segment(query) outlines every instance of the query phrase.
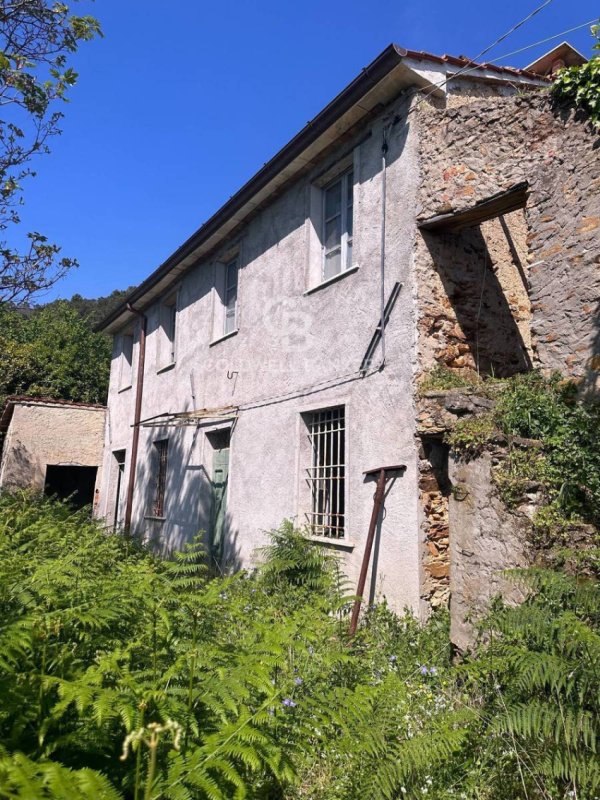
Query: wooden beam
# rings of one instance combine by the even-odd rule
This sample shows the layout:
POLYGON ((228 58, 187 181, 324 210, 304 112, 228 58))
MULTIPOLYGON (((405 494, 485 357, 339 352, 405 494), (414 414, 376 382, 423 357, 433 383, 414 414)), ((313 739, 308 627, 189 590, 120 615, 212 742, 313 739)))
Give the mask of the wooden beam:
POLYGON ((443 231, 454 232, 466 227, 474 226, 483 222, 525 207, 528 195, 528 182, 524 181, 517 184, 509 189, 493 195, 478 202, 474 205, 465 209, 450 212, 434 216, 418 222, 418 229, 428 231, 443 231))

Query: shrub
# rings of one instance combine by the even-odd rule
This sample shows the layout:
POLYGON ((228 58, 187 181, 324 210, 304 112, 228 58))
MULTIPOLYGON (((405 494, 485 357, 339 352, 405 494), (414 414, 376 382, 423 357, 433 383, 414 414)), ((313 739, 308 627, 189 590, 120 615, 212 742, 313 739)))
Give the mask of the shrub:
POLYGON ((591 800, 599 788, 594 756, 598 738, 597 666, 599 662, 597 584, 534 575, 526 605, 516 609, 497 608, 487 623, 489 644, 466 664, 452 665, 446 615, 437 613, 423 628, 410 613, 395 615, 384 602, 367 610, 352 642, 347 637, 349 603, 336 559, 286 523, 274 535, 255 573, 210 579, 201 546, 195 541, 171 560, 161 560, 135 542, 107 532, 67 506, 22 494, 0 498, 0 798, 50 799, 211 800, 248 797, 264 800, 394 800, 398 798, 518 800, 576 797, 591 800))

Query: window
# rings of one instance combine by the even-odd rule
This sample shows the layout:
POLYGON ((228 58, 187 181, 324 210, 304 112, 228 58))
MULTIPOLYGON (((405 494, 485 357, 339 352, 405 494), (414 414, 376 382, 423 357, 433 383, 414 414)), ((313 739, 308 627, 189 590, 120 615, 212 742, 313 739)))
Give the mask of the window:
POLYGON ((134 338, 132 333, 125 333, 122 335, 121 348, 121 363, 120 388, 123 389, 130 387, 132 383, 133 353, 134 338))
POLYGON ((161 326, 163 333, 163 337, 160 346, 160 359, 159 368, 163 368, 175 363, 176 353, 176 333, 177 311, 177 296, 174 295, 162 303, 161 310, 161 326))
POLYGON ((123 520, 124 502, 125 472, 126 454, 125 450, 113 451, 113 467, 115 491, 114 502, 114 508, 113 529, 116 530, 121 527, 123 520))
POLYGON ((224 333, 225 335, 236 330, 236 314, 237 298, 238 276, 238 262, 236 258, 225 265, 225 283, 223 301, 225 310, 224 325, 224 333))
POLYGON ((343 539, 345 535, 345 412, 343 406, 307 414, 306 418, 311 454, 311 465, 306 469, 311 498, 311 510, 307 517, 307 521, 312 534, 332 539, 343 539))
POLYGON ((352 267, 353 215, 353 170, 350 170, 324 189, 323 206, 323 246, 324 250, 323 273, 323 280, 330 278, 352 267))
POLYGON ((167 473, 168 447, 168 439, 160 440, 154 442, 155 454, 155 474, 156 478, 154 490, 154 495, 151 510, 151 516, 158 517, 163 517, 165 508, 165 493, 167 473))

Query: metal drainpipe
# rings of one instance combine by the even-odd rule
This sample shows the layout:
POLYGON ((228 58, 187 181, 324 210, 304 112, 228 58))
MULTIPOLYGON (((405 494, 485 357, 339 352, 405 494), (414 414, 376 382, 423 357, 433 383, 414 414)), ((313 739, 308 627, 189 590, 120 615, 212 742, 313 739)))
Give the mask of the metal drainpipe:
POLYGON ((147 318, 145 314, 135 309, 128 303, 127 309, 138 316, 141 322, 140 331, 136 394, 131 452, 124 524, 126 532, 129 532, 131 524, 133 499, 138 452, 141 411, 143 391, 146 339, 147 318))
POLYGON ((386 177, 388 144, 387 139, 387 127, 384 125, 382 133, 382 218, 381 226, 380 269, 381 298, 380 296, 381 310, 380 322, 381 328, 381 359, 379 370, 383 369, 385 365, 386 350, 385 329, 385 248, 386 226, 386 177))

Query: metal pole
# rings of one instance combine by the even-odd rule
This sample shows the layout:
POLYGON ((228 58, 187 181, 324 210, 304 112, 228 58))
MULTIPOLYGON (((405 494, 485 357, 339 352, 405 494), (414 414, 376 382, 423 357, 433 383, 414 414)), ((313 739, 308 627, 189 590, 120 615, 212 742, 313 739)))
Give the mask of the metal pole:
POLYGON ((354 603, 349 630, 349 637, 354 636, 357 627, 360 610, 365 587, 369 563, 377 524, 383 503, 385 493, 386 479, 386 472, 385 468, 381 468, 374 497, 374 503, 368 533, 362 565, 357 588, 357 598, 354 603))

